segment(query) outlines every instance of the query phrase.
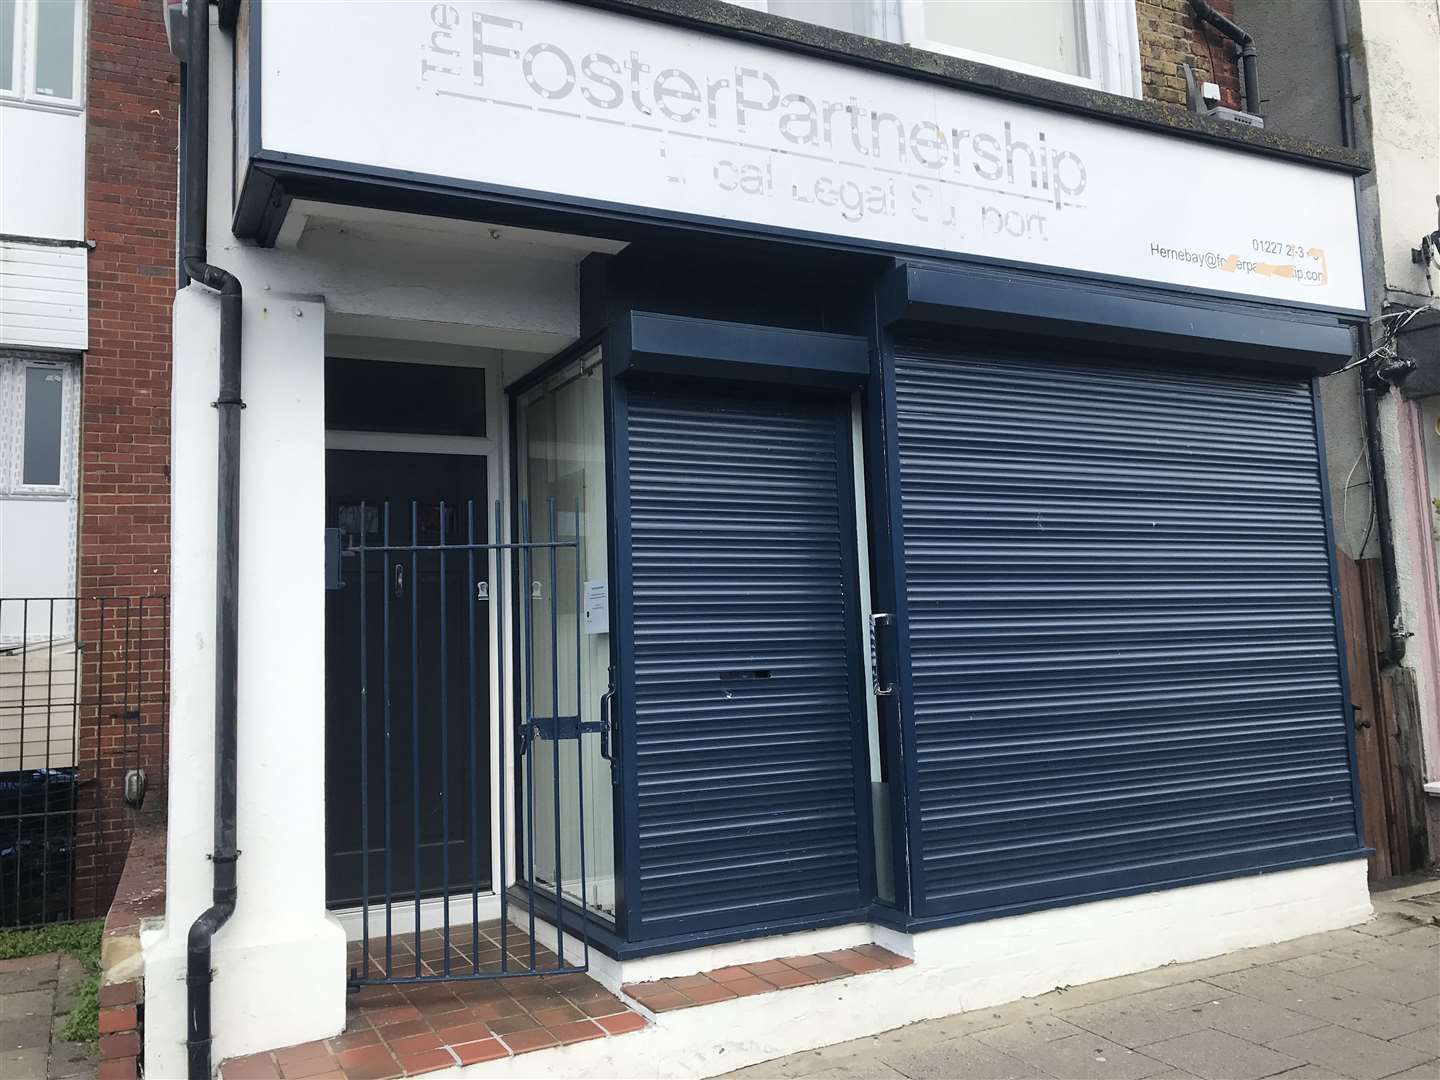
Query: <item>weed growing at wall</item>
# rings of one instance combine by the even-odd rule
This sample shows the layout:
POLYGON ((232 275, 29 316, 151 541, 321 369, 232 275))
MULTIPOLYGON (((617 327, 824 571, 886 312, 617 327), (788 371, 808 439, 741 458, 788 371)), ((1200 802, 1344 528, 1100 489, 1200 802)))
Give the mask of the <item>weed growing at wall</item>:
POLYGON ((103 923, 98 921, 58 924, 27 929, 0 931, 0 960, 39 955, 55 952, 65 952, 77 958, 85 968, 87 977, 78 990, 74 1006, 67 1019, 62 1036, 69 1041, 93 1041, 98 1039, 98 994, 103 923))

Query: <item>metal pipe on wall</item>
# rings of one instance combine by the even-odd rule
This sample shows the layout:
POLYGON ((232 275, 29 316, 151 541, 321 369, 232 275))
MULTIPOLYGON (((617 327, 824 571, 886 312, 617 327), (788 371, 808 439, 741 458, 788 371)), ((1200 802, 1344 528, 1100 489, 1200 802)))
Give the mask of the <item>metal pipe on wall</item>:
MULTIPOLYGON (((1404 380, 1411 366, 1377 358, 1363 364, 1360 372, 1366 452, 1371 480, 1371 495, 1387 610, 1387 641, 1382 654, 1386 665, 1397 665, 1405 658, 1409 634, 1405 627, 1395 550, 1393 516, 1391 512, 1389 483, 1380 428, 1379 399, 1404 380)), ((1339 110, 1343 144, 1351 148, 1358 142, 1347 0, 1330 0, 1330 12, 1335 45, 1339 110)), ((1368 321, 1359 326, 1359 348, 1362 356, 1368 356, 1375 350, 1371 325, 1368 321)))
POLYGON ((182 187, 183 269, 191 279, 220 294, 219 393, 214 404, 218 415, 215 670, 214 805, 212 865, 212 905, 190 925, 187 942, 187 1069, 190 1080, 209 1080, 212 1074, 211 969, 213 937, 233 914, 237 900, 237 777, 238 573, 241 395, 241 284, 234 275, 207 262, 209 59, 209 0, 187 0, 179 58, 185 63, 184 183, 182 187))
POLYGON ((1212 6, 1205 0, 1190 0, 1190 5, 1195 16, 1200 22, 1212 25, 1239 47, 1245 110, 1256 115, 1263 115, 1262 111, 1258 75, 1258 51, 1252 35, 1212 6))

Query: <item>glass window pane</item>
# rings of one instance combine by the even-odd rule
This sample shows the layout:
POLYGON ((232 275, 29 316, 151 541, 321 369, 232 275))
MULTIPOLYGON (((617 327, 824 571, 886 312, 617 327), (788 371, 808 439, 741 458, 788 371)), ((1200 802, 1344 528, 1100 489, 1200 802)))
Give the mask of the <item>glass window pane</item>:
POLYGON ((485 375, 483 369, 400 362, 331 358, 326 359, 325 404, 326 425, 330 430, 392 432, 483 437, 485 432, 485 375))
MULTIPOLYGON (((559 726, 567 716, 593 728, 600 718, 600 701, 609 684, 611 656, 608 629, 607 517, 604 466, 603 400, 604 378, 596 351, 552 378, 522 401, 519 479, 528 514, 525 525, 532 540, 547 540, 550 533, 550 500, 555 500, 555 533, 562 541, 580 531, 583 563, 577 568, 574 549, 558 549, 553 582, 547 549, 539 548, 517 558, 521 608, 518 628, 527 677, 519 687, 529 714, 559 726), (552 611, 557 634, 551 635, 552 611)), ((525 806, 533 808, 533 881, 606 918, 614 916, 616 895, 611 772, 598 730, 559 739, 538 735, 527 752, 532 758, 522 770, 525 806), (585 877, 583 891, 580 878, 582 829, 585 877), (560 817, 554 816, 558 794, 560 817)), ((526 861, 518 868, 525 877, 526 861)))
POLYGON ((924 0, 925 40, 1080 76, 1088 75, 1081 0, 924 0))
POLYGON ((15 45, 17 33, 18 3, 14 0, 0 0, 0 90, 11 91, 15 90, 15 45))
POLYGON ((871 35, 875 33, 871 25, 871 0, 769 0, 768 11, 773 14, 856 34, 871 35))
POLYGON ((78 7, 76 0, 37 0, 36 11, 35 94, 69 100, 75 96, 74 48, 78 7))
POLYGON ((61 474, 63 396, 63 371, 53 367, 30 366, 25 369, 25 397, 24 402, 22 483, 29 485, 59 485, 61 474))

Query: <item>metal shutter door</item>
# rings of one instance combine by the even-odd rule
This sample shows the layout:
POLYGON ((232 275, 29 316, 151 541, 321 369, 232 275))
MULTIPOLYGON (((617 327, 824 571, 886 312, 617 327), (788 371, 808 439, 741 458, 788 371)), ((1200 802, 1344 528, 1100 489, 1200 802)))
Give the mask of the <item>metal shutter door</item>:
POLYGON ((895 368, 917 806, 918 894, 928 915, 1030 906, 1353 851, 1358 847, 1311 385, 1307 382, 1005 357, 944 355, 910 347, 895 368))
POLYGON ((633 731, 638 798, 639 920, 647 935, 756 924, 779 916, 852 909, 859 905, 852 638, 848 554, 848 415, 836 409, 748 398, 632 392, 628 419, 635 673, 633 731))

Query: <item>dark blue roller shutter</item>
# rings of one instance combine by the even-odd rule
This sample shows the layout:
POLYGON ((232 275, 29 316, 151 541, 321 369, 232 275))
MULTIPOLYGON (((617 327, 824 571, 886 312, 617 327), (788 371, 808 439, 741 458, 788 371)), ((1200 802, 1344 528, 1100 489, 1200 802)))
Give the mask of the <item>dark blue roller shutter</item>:
POLYGON ((917 893, 926 914, 974 912, 1055 902, 1315 858, 1358 848, 1312 394, 1310 382, 904 349, 895 367, 916 790, 917 893))
POLYGON ((850 592, 848 414, 840 407, 789 402, 770 396, 736 397, 631 391, 628 418, 634 653, 633 733, 637 792, 639 923, 645 936, 760 924, 777 918, 851 909, 859 904, 856 801, 853 602, 850 592))

